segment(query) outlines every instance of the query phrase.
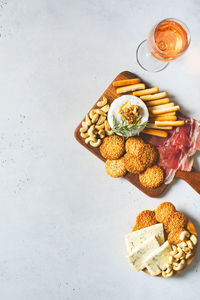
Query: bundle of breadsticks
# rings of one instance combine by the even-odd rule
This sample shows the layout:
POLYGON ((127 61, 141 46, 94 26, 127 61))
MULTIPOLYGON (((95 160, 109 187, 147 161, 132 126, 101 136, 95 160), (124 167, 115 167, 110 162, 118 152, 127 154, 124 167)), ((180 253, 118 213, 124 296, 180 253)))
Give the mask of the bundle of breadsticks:
POLYGON ((147 126, 143 131, 143 133, 163 137, 168 137, 168 131, 166 130, 170 130, 175 126, 184 126, 184 120, 178 120, 176 114, 177 111, 181 108, 169 99, 166 92, 159 92, 159 88, 155 87, 146 89, 145 83, 141 83, 140 78, 133 78, 135 79, 130 79, 115 81, 113 82, 113 86, 116 87, 116 93, 118 94, 131 93, 135 96, 140 97, 141 100, 144 101, 149 111, 149 122, 147 126))

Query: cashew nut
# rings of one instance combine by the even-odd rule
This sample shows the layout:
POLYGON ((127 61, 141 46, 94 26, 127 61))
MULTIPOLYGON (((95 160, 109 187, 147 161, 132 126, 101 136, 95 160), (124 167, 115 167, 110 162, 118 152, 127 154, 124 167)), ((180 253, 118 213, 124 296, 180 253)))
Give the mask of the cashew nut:
POLYGON ((98 140, 94 137, 90 136, 89 137, 85 139, 85 143, 87 144, 92 141, 92 142, 96 142, 98 140))
POLYGON ((176 259, 180 259, 182 257, 183 253, 182 249, 179 247, 177 247, 177 249, 178 253, 174 255, 175 260, 176 259))
POLYGON ((111 129, 111 128, 107 120, 104 122, 105 126, 105 130, 108 131, 111 129))
POLYGON ((82 124, 82 128, 83 127, 87 126, 87 124, 84 120, 81 124, 82 124))
POLYGON ((184 267, 186 263, 185 259, 181 259, 181 262, 180 262, 184 267))
POLYGON ((98 132, 99 135, 102 140, 105 136, 105 131, 102 129, 101 128, 98 132))
POLYGON ((88 124, 87 126, 86 122, 82 122, 82 127, 80 128, 80 132, 86 132, 88 129, 88 124))
POLYGON ((190 249, 193 249, 193 244, 191 240, 189 240, 185 242, 187 243, 187 244, 190 249))
POLYGON ((106 134, 109 136, 113 134, 113 131, 111 129, 110 131, 106 131, 106 134))
POLYGON ((80 134, 82 138, 86 138, 90 136, 89 135, 86 131, 85 133, 81 132, 81 134, 80 134))
POLYGON ((86 123, 89 127, 91 125, 91 121, 87 113, 85 120, 86 123))
POLYGON ((101 109, 96 109, 96 113, 100 115, 106 116, 106 113, 101 109))
POLYGON ((182 263, 175 263, 177 262, 173 263, 173 270, 178 271, 183 269, 184 268, 184 264, 182 263))
POLYGON ((180 263, 183 265, 185 265, 186 262, 185 259, 181 259, 180 263))
POLYGON ((180 264, 181 263, 175 262, 172 264, 173 270, 176 270, 177 266, 178 268, 180 264))
POLYGON ((100 116, 96 113, 95 113, 92 118, 92 123, 96 123, 99 117, 100 116))
POLYGON ((166 269, 166 271, 162 271, 162 275, 164 278, 168 278, 172 276, 173 274, 173 268, 169 273, 166 269))
POLYGON ((102 115, 101 114, 96 124, 99 125, 101 125, 103 122, 104 124, 104 122, 106 119, 106 117, 102 115))
POLYGON ((167 263, 166 268, 163 272, 162 270, 162 276, 167 278, 172 276, 173 275, 173 273, 172 264, 168 264, 167 263), (172 275, 171 274, 172 272, 172 275))
POLYGON ((107 120, 104 122, 105 126, 105 130, 107 135, 112 135, 113 133, 113 131, 112 131, 110 126, 107 120))
POLYGON ((90 119, 94 118, 93 117, 96 113, 96 109, 92 109, 89 113, 89 114, 90 119))
POLYGON ((94 147, 96 147, 100 146, 101 142, 101 139, 98 139, 96 142, 90 141, 90 145, 94 147))
POLYGON ((191 253, 191 249, 188 247, 184 247, 182 248, 185 253, 191 253))
POLYGON ((177 253, 177 247, 174 245, 172 245, 172 247, 173 251, 170 251, 170 255, 173 256, 177 253))
POLYGON ((95 132, 94 134, 95 126, 96 125, 91 125, 93 126, 90 126, 89 130, 88 128, 88 133, 90 137, 95 137, 95 132))
POLYGON ((174 262, 179 263, 180 261, 180 259, 174 259, 174 262))
POLYGON ((166 263, 166 270, 164 270, 170 272, 172 269, 172 264, 168 263, 167 265, 166 263))
POLYGON ((95 125, 95 128, 98 130, 104 129, 105 128, 105 124, 104 123, 100 125, 95 125))
POLYGON ((180 248, 187 247, 187 244, 184 242, 180 242, 182 243, 177 244, 177 246, 182 247, 180 248))
POLYGON ((103 99, 98 101, 97 104, 98 107, 102 107, 107 104, 107 98, 105 97, 103 97, 103 99))
POLYGON ((98 131, 95 127, 94 132, 94 134, 97 135, 98 133, 98 131))
POLYGON ((186 259, 190 258, 193 254, 192 252, 190 253, 186 253, 185 258, 186 259))
POLYGON ((186 254, 185 253, 183 250, 183 254, 180 258, 180 260, 185 259, 186 254))
POLYGON ((109 104, 106 105, 102 107, 101 108, 102 111, 106 113, 108 112, 109 108, 109 104))
POLYGON ((170 261, 168 262, 172 264, 174 260, 174 257, 170 255, 168 259, 170 261))
POLYGON ((181 241, 185 240, 185 239, 190 237, 190 233, 187 231, 182 231, 179 237, 179 238, 181 241))
POLYGON ((196 245, 197 243, 197 237, 196 236, 192 234, 190 237, 191 242, 192 240, 193 245, 196 245))

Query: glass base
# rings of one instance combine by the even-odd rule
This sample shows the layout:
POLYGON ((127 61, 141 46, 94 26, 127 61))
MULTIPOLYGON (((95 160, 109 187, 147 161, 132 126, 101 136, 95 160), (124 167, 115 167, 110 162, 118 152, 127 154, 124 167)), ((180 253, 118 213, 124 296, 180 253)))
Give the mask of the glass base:
POLYGON ((145 70, 151 72, 158 72, 166 68, 169 63, 167 62, 161 61, 153 57, 149 51, 147 47, 147 40, 144 40, 138 47, 136 52, 136 56, 138 64, 145 70))

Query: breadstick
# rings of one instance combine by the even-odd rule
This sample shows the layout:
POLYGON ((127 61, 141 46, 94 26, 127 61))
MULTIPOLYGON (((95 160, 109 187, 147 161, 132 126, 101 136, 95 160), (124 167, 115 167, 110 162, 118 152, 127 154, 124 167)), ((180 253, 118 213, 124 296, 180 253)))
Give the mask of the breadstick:
POLYGON ((122 87, 116 89, 116 93, 119 94, 128 92, 142 89, 145 89, 145 84, 143 83, 138 83, 140 84, 136 84, 122 87))
POLYGON ((174 103, 172 102, 170 103, 164 104, 151 107, 148 107, 149 112, 150 111, 159 109, 157 110, 162 109, 163 109, 171 107, 175 106, 174 105, 174 103))
POLYGON ((177 117, 176 116, 172 116, 168 115, 170 116, 164 115, 166 116, 162 116, 158 117, 160 116, 156 117, 150 117, 150 121, 154 122, 157 121, 176 121, 177 119, 177 117))
POLYGON ((166 92, 161 92, 156 94, 150 95, 146 95, 139 97, 144 101, 148 101, 155 100, 159 99, 164 98, 168 95, 167 94, 166 92))
POLYGON ((170 102, 170 99, 168 98, 162 98, 164 99, 153 100, 155 101, 150 101, 146 102, 147 107, 156 106, 156 105, 165 104, 170 102))
POLYGON ((146 89, 142 91, 137 91, 133 92, 133 95, 137 96, 141 96, 145 95, 154 94, 158 92, 160 90, 156 87, 153 88, 147 89, 146 89))
MULTIPOLYGON (((156 117, 160 117, 166 116, 167 117, 172 116, 176 116, 176 112, 168 112, 170 113, 159 114, 161 115, 156 115, 156 117)), ((150 117, 155 117, 155 116, 151 114, 151 113, 150 111, 150 117)))
POLYGON ((160 126, 156 126, 156 124, 154 123, 148 123, 147 128, 160 129, 170 130, 174 127, 170 126, 166 126, 164 127, 160 126))
POLYGON ((151 114, 154 115, 158 115, 165 114, 170 112, 174 112, 180 110, 180 107, 178 106, 173 106, 175 107, 170 107, 162 109, 159 109, 151 110, 151 114))
POLYGON ((168 132, 167 131, 159 130, 145 128, 142 132, 146 134, 153 135, 161 137, 166 137, 168 136, 168 132))
POLYGON ((130 79, 115 81, 111 84, 115 87, 119 87, 128 85, 132 85, 138 83, 142 82, 141 81, 141 79, 137 78, 133 78, 135 79, 130 79))
POLYGON ((180 121, 155 121, 155 125, 158 126, 165 126, 163 127, 168 126, 182 126, 186 123, 182 120, 178 120, 180 121))

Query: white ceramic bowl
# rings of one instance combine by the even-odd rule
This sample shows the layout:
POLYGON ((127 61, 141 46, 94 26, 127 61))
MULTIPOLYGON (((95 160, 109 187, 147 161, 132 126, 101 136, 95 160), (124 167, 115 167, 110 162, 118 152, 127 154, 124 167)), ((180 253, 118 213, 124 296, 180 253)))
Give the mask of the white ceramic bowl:
MULTIPOLYGON (((140 108, 141 120, 141 124, 142 124, 147 121, 148 121, 149 117, 149 113, 147 107, 143 101, 139 98, 135 96, 131 95, 124 95, 114 100, 111 105, 107 116, 108 122, 110 125, 112 129, 113 127, 113 114, 119 122, 120 120, 121 122, 121 114, 118 113, 119 108, 123 106, 128 100, 131 104, 132 105, 138 105, 140 108)), ((137 130, 132 130, 129 135, 129 136, 133 136, 138 134, 138 131, 140 132, 145 128, 141 126, 139 129, 137 132, 137 130)))

